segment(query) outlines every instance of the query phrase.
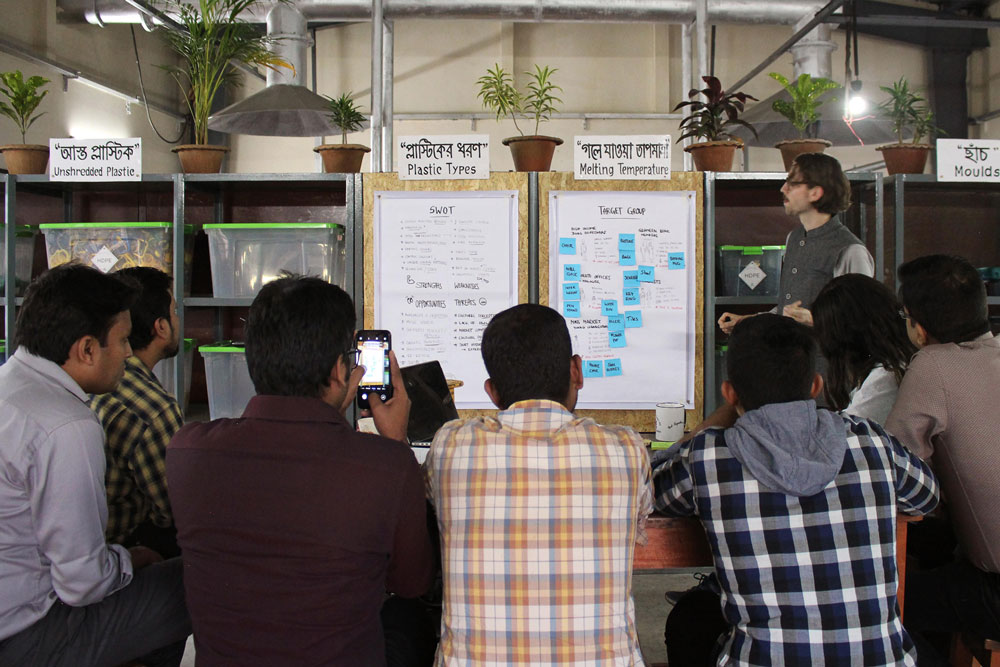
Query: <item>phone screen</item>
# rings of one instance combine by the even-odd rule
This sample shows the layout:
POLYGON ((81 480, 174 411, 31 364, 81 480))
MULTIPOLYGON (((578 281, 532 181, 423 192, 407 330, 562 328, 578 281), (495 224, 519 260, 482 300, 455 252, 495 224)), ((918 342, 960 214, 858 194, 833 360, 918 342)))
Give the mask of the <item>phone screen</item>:
POLYGON ((390 345, 388 340, 359 340, 357 344, 361 351, 359 362, 366 369, 360 384, 369 387, 385 387, 390 385, 389 354, 390 345))

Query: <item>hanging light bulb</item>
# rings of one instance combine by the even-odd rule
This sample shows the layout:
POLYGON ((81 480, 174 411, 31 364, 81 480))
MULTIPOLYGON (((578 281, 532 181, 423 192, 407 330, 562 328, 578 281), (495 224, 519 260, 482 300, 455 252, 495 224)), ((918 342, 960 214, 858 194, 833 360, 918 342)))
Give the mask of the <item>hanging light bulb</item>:
POLYGON ((862 81, 855 79, 850 82, 850 91, 848 94, 846 104, 846 115, 850 118, 856 118, 864 114, 868 109, 868 101, 861 95, 862 81))

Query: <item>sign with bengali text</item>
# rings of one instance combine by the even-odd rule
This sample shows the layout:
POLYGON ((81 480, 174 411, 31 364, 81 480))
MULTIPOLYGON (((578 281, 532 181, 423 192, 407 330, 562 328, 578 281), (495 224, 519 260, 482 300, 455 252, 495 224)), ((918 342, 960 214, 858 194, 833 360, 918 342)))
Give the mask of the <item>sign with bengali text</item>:
POLYGON ((490 174, 489 165, 489 135, 419 135, 399 137, 396 163, 398 176, 402 180, 488 179, 490 174))
POLYGON ((49 178, 53 181, 140 181, 142 176, 141 138, 86 139, 60 138, 50 140, 49 178))
POLYGON ((574 175, 576 179, 585 180, 607 179, 612 180, 671 180, 671 137, 667 135, 620 135, 616 136, 579 136, 574 138, 574 175))
POLYGON ((937 180, 942 181, 1000 182, 1000 140, 968 139, 938 139, 936 143, 937 153, 937 180))

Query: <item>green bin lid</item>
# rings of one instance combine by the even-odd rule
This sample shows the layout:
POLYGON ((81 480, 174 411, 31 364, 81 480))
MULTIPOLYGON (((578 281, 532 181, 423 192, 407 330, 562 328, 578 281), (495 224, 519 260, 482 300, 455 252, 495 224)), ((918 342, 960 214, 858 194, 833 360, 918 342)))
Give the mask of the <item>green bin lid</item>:
POLYGON ((210 223, 202 226, 206 229, 313 229, 343 229, 343 226, 335 223, 210 223))
POLYGON ((763 246, 744 246, 742 253, 744 255, 763 255, 763 246))
POLYGON ((198 351, 201 353, 209 352, 210 353, 245 353, 245 343, 235 343, 231 341, 221 341, 212 344, 198 347, 198 351))
POLYGON ((196 343, 195 339, 189 338, 184 338, 184 347, 185 351, 189 351, 194 348, 196 343))
POLYGON ((718 246, 718 250, 723 251, 742 251, 745 246, 733 245, 721 245, 723 246, 718 246))
POLYGON ((764 245, 766 246, 761 246, 762 250, 766 251, 771 250, 776 250, 783 251, 786 247, 783 245, 764 245))
POLYGON ((721 343, 716 345, 716 352, 719 353, 724 353, 728 351, 728 344, 721 344, 721 343))
POLYGON ((81 229, 104 228, 172 228, 173 222, 133 222, 123 221, 121 222, 88 222, 66 223, 49 223, 38 225, 42 229, 81 229))
MULTIPOLYGON (((33 236, 35 228, 29 225, 17 225, 15 228, 15 236, 23 238, 33 236)), ((4 229, 6 225, 0 224, 0 229, 4 229)))

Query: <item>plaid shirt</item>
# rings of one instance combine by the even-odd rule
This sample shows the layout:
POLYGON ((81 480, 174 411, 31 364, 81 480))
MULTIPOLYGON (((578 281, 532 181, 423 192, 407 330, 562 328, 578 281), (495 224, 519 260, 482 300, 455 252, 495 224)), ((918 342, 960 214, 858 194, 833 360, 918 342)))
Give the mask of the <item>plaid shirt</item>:
POLYGON ((840 471, 824 489, 812 496, 798 497, 764 488, 733 455, 726 444, 726 429, 709 429, 683 445, 654 472, 657 508, 670 515, 699 515, 711 546, 722 591, 723 612, 731 628, 722 647, 718 665, 916 665, 914 644, 901 625, 896 600, 895 523, 898 509, 908 514, 925 514, 938 503, 938 484, 928 466, 872 421, 843 415, 848 447, 840 471))
POLYGON ((157 526, 166 527, 172 525, 165 470, 165 453, 167 444, 183 423, 182 413, 175 398, 165 391, 151 371, 136 356, 128 358, 123 379, 116 391, 92 397, 89 404, 104 426, 106 437, 105 449, 107 462, 106 483, 108 514, 106 536, 111 543, 121 543, 137 526, 148 518, 157 526))
POLYGON ((495 417, 449 422, 437 432, 424 466, 441 533, 445 596, 436 665, 642 665, 631 592, 634 545, 652 505, 649 462, 641 439, 630 428, 600 425, 588 418, 578 418, 559 404, 545 399, 518 402, 495 417))

